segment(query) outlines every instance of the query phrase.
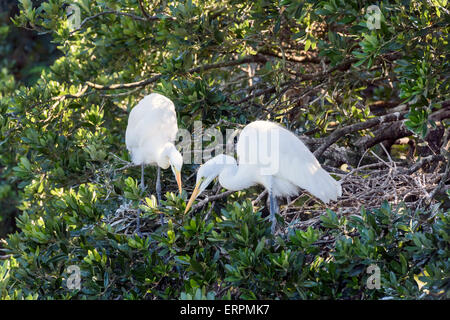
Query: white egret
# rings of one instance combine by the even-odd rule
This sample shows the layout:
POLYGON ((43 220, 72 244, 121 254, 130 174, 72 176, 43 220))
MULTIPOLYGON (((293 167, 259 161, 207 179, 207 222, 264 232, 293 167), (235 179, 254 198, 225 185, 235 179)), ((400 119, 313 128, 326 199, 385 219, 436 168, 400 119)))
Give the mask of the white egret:
POLYGON ((341 185, 325 171, 315 157, 299 138, 289 131, 274 123, 267 121, 256 121, 247 125, 241 132, 237 145, 237 154, 239 165, 233 157, 221 154, 209 160, 200 167, 197 173, 196 185, 184 212, 188 212, 193 202, 217 176, 222 187, 231 190, 241 190, 257 184, 263 185, 268 191, 270 203, 270 218, 272 222, 272 233, 274 233, 276 224, 275 214, 278 209, 276 197, 290 197, 298 194, 300 188, 304 189, 327 204, 331 200, 336 200, 342 193, 341 185))
POLYGON ((130 112, 126 132, 126 144, 127 148, 131 154, 132 162, 137 165, 141 165, 141 189, 145 190, 144 181, 144 169, 145 165, 156 165, 157 169, 156 192, 159 205, 161 198, 160 169, 166 169, 170 166, 177 182, 180 194, 182 193, 181 176, 181 171, 183 159, 180 153, 175 147, 174 143, 178 129, 174 104, 169 98, 157 93, 153 93, 144 97, 130 112))

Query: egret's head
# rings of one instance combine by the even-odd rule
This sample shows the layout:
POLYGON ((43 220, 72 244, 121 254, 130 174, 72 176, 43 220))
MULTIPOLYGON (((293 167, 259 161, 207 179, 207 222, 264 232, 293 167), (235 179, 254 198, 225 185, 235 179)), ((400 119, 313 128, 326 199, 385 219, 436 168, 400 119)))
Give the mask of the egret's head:
POLYGON ((228 165, 236 165, 235 159, 229 156, 225 155, 219 155, 205 162, 198 170, 196 178, 196 184, 185 210, 185 213, 187 213, 195 199, 205 190, 208 186, 224 169, 228 165))
POLYGON ((167 154, 169 164, 170 164, 172 171, 176 179, 178 186, 180 194, 182 193, 181 172, 183 162, 183 158, 181 154, 175 147, 172 143, 168 145, 166 154, 167 154))

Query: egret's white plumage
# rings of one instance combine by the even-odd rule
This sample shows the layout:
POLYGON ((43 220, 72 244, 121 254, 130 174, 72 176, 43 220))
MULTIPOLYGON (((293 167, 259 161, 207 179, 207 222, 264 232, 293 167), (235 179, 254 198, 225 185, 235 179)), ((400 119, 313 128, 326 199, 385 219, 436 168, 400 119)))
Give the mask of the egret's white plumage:
MULTIPOLYGON (((268 121, 256 121, 246 126, 240 135, 237 147, 237 153, 240 166, 242 162, 241 158, 249 148, 247 142, 252 140, 245 137, 257 136, 259 146, 262 142, 263 136, 269 136, 270 132, 275 132, 279 140, 278 147, 278 152, 279 170, 273 176, 273 182, 272 190, 275 196, 279 197, 286 196, 292 196, 298 194, 300 188, 304 189, 327 204, 331 200, 336 200, 342 193, 340 183, 330 176, 321 166, 315 157, 302 141, 291 132, 276 124, 268 121)), ((266 184, 268 180, 256 175, 259 179, 258 183, 264 185, 269 190, 270 186, 266 184)))
POLYGON ((237 154, 239 165, 234 158, 226 155, 219 155, 209 160, 199 168, 197 175, 197 183, 186 209, 188 211, 193 201, 208 185, 218 175, 220 184, 225 188, 231 190, 241 190, 257 184, 263 185, 268 191, 274 201, 278 197, 292 196, 298 194, 300 188, 305 189, 313 195, 326 203, 341 196, 342 190, 340 184, 325 171, 314 156, 298 137, 289 131, 274 123, 267 121, 255 121, 246 126, 241 132, 237 145, 237 154), (260 157, 270 151, 270 157, 260 157))
POLYGON ((169 98, 157 93, 153 93, 144 97, 130 112, 125 137, 127 148, 131 154, 132 161, 134 164, 143 166, 148 164, 157 166, 163 169, 167 169, 170 165, 176 177, 176 179, 181 193, 181 185, 180 174, 183 160, 181 155, 175 147, 174 143, 178 129, 174 104, 169 98))

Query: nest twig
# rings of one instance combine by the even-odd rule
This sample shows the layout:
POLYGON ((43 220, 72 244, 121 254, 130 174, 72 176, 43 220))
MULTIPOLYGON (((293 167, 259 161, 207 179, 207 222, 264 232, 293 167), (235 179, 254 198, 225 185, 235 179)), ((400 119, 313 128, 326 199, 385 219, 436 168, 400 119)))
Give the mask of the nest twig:
MULTIPOLYGON (((140 214, 140 210, 134 207, 131 202, 122 204, 113 214, 105 216, 102 221, 110 226, 115 234, 130 235, 139 233, 137 231, 139 222, 138 223, 138 218, 140 214)), ((140 219, 140 235, 148 235, 152 233, 157 226, 159 219, 155 220, 150 223, 146 220, 140 219)))
POLYGON ((393 161, 388 162, 380 159, 380 162, 360 167, 353 170, 346 174, 334 174, 341 177, 342 189, 342 195, 338 200, 333 202, 327 206, 311 197, 300 206, 294 206, 292 202, 283 208, 281 211, 290 227, 299 227, 304 228, 315 225, 320 221, 320 215, 322 215, 327 207, 332 210, 341 215, 359 214, 362 207, 369 210, 379 208, 384 201, 393 205, 397 205, 403 202, 407 208, 413 209, 426 206, 427 204, 437 202, 432 197, 432 193, 444 177, 444 174, 437 172, 428 173, 420 171, 416 171, 412 173, 408 170, 397 165, 393 161))

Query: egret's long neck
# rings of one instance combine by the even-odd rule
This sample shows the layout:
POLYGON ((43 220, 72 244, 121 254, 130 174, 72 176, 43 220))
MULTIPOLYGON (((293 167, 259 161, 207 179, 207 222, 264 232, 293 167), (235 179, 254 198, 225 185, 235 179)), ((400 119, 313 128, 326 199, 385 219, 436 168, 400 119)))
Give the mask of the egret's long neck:
POLYGON ((227 164, 224 169, 219 175, 219 183, 225 188, 229 190, 241 190, 249 187, 255 184, 255 183, 251 177, 249 170, 245 170, 242 166, 238 166, 236 162, 233 164, 227 164))

